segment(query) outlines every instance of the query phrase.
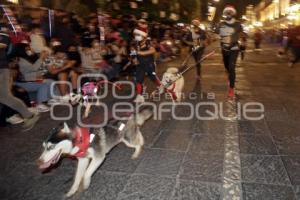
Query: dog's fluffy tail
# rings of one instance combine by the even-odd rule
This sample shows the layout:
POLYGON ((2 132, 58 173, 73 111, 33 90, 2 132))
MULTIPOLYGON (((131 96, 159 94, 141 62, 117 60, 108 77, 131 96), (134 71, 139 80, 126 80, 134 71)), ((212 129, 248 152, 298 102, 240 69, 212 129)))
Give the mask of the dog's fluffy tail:
POLYGON ((140 126, 142 126, 144 123, 146 121, 152 117, 153 113, 153 108, 145 108, 141 110, 140 110, 138 114, 137 112, 136 119, 136 124, 140 126))

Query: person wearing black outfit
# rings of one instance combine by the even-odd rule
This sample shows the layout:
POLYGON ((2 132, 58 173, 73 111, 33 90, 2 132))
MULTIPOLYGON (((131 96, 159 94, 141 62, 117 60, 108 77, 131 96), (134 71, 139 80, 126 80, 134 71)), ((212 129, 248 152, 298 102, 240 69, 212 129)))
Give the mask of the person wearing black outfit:
POLYGON ((223 12, 224 17, 225 15, 225 20, 220 23, 218 28, 217 29, 217 33, 219 33, 221 40, 221 45, 224 65, 228 74, 229 82, 229 87, 230 85, 228 96, 233 98, 235 94, 234 90, 235 86, 236 75, 236 71, 235 69, 237 60, 239 53, 239 44, 238 42, 240 38, 240 36, 243 32, 242 24, 233 17, 236 15, 236 11, 234 7, 230 6, 226 6, 223 12))
POLYGON ((200 26, 200 22, 198 19, 194 19, 192 22, 191 28, 189 32, 189 33, 186 34, 183 39, 184 43, 191 47, 192 54, 194 59, 196 63, 197 74, 196 79, 199 80, 201 79, 201 65, 199 62, 201 59, 205 50, 206 42, 207 36, 206 38, 206 33, 200 26))
POLYGON ((146 22, 143 20, 139 20, 139 26, 133 31, 135 43, 137 45, 134 45, 131 51, 131 56, 133 57, 133 61, 131 61, 135 64, 136 68, 136 91, 137 95, 135 101, 135 102, 139 103, 143 103, 145 101, 143 95, 142 97, 143 90, 143 86, 145 74, 147 73, 148 77, 158 86, 160 86, 160 82, 157 78, 155 71, 155 66, 154 55, 156 51, 154 47, 151 44, 148 38, 147 39, 148 33, 147 27, 145 27, 146 22))

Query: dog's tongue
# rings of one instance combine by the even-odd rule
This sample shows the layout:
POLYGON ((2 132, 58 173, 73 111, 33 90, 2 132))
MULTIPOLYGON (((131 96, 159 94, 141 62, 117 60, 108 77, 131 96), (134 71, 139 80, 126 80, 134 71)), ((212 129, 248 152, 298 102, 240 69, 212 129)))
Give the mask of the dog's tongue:
POLYGON ((46 169, 51 165, 52 161, 52 160, 49 161, 39 165, 38 168, 43 171, 44 170, 46 169))
POLYGON ((58 153, 51 159, 47 162, 45 162, 39 165, 38 168, 43 171, 44 170, 48 168, 49 166, 50 168, 50 165, 55 163, 58 162, 58 161, 60 157, 60 152, 58 153))

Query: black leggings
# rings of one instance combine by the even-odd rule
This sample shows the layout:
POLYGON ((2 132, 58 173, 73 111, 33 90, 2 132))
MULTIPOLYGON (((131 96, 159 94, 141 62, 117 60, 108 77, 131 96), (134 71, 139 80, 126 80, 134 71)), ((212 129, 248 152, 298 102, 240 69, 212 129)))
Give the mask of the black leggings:
POLYGON ((199 50, 193 52, 192 54, 194 59, 196 63, 197 75, 200 76, 201 74, 201 63, 198 61, 200 61, 202 57, 204 52, 204 48, 200 48, 199 50))
POLYGON ((147 64, 140 64, 136 66, 136 82, 142 84, 143 84, 145 75, 147 72, 148 77, 153 81, 156 81, 157 80, 155 72, 155 64, 153 63, 149 63, 147 64))
POLYGON ((292 61, 290 61, 294 64, 297 63, 300 59, 300 47, 291 47, 291 51, 292 51, 294 57, 292 61))
POLYGON ((228 74, 230 83, 230 87, 233 88, 235 87, 236 71, 235 73, 236 62, 239 54, 239 50, 222 50, 223 59, 224 65, 228 74))

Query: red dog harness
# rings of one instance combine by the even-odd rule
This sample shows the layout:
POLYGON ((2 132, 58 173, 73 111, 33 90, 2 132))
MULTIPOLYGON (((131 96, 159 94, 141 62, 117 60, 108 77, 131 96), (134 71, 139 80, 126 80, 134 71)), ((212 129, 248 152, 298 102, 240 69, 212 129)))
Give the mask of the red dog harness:
POLYGON ((176 82, 175 82, 171 85, 174 86, 170 89, 167 89, 167 92, 170 93, 171 96, 173 100, 177 100, 177 96, 175 92, 176 82))
POLYGON ((73 144, 74 144, 74 147, 78 147, 80 149, 73 155, 76 157, 85 157, 90 144, 90 136, 89 129, 87 128, 76 128, 75 131, 75 136, 73 144))

